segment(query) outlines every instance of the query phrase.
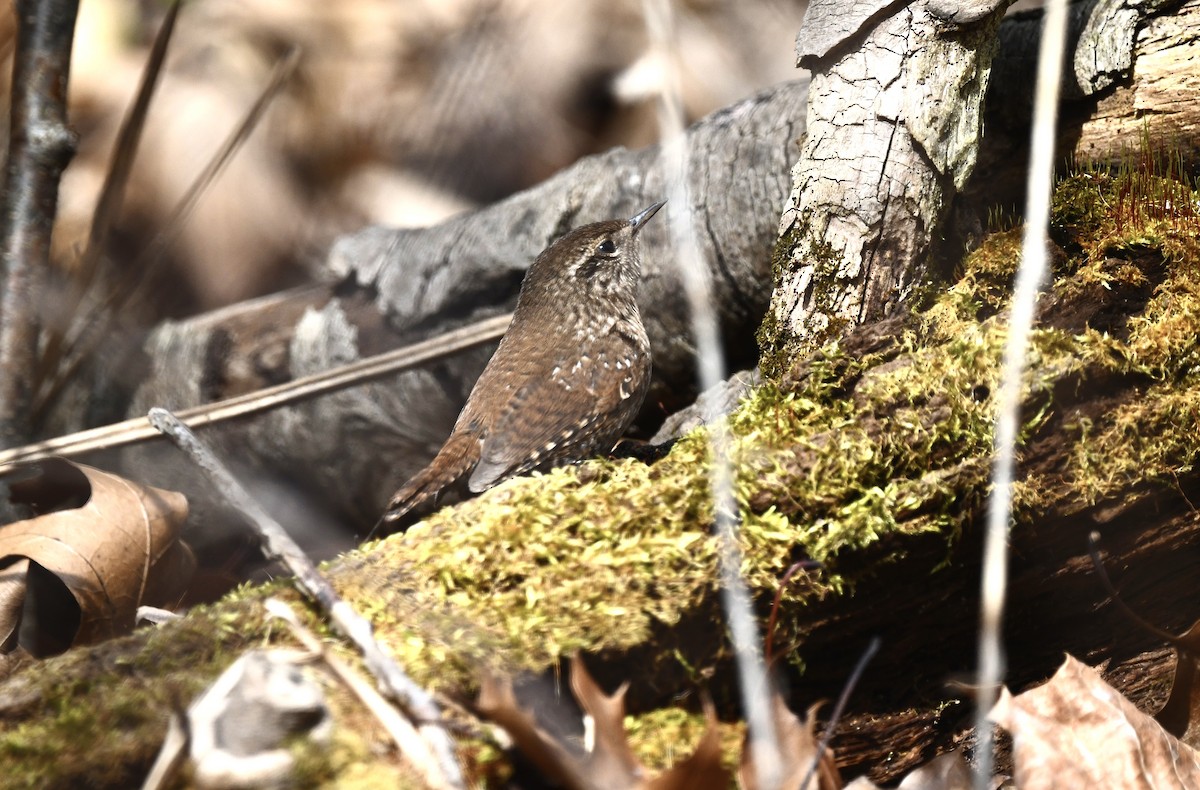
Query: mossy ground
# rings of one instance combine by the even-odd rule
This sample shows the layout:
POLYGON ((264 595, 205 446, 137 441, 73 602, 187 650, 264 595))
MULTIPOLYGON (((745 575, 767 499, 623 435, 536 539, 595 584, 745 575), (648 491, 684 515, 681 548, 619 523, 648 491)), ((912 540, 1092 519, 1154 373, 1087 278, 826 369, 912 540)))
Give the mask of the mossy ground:
MULTIPOLYGON (((794 604, 852 590, 855 580, 841 572, 839 559, 890 536, 937 531, 950 544, 974 515, 988 488, 994 402, 1006 329, 1002 311, 1020 256, 1019 230, 994 234, 964 262, 960 276, 883 351, 856 357, 832 343, 790 380, 756 390, 728 420, 736 495, 742 516, 743 576, 760 599, 772 596, 788 564, 803 557, 823 563, 820 581, 785 593, 794 604)), ((539 671, 575 650, 618 653, 640 646, 714 593, 717 576, 707 432, 700 430, 679 442, 665 459, 650 466, 634 461, 594 462, 512 482, 471 503, 439 512, 409 533, 377 548, 407 569, 416 598, 451 608, 466 628, 437 637, 437 649, 403 626, 392 642, 430 683, 444 679, 448 660, 468 678, 477 663, 539 671), (474 646, 453 657, 444 648, 456 641, 474 646)), ((1119 177, 1085 173, 1063 179, 1055 202, 1055 278, 1029 349, 1023 440, 1056 431, 1070 447, 1070 462, 1050 481, 1031 477, 1017 483, 1017 516, 1028 520, 1068 499, 1092 502, 1131 484, 1190 472, 1195 461, 1198 408, 1196 331, 1200 326, 1200 223, 1181 217, 1106 218, 1086 206, 1110 201, 1122 187, 1119 177), (1114 410, 1075 420, 1058 408, 1060 386, 1115 375, 1142 395, 1114 410), (1069 320, 1068 309, 1095 313, 1097 326, 1069 320), (1101 309, 1096 305, 1114 293, 1118 303, 1101 309)), ((661 657, 702 676, 717 659, 720 623, 712 622, 711 653, 661 657)))
MULTIPOLYGON (((338 586, 376 625, 378 633, 420 684, 468 696, 481 669, 542 672, 577 649, 616 657, 633 651, 655 657, 628 673, 652 675, 669 666, 698 688, 728 651, 716 609, 698 639, 654 651, 655 640, 715 599, 718 553, 709 488, 710 442, 702 429, 684 438, 659 462, 597 461, 507 483, 473 501, 438 512, 408 533, 364 548, 330 569, 338 586)), ((903 554, 905 535, 936 532, 950 546, 967 527, 987 491, 994 400, 1006 330, 1002 311, 1021 250, 1017 230, 993 234, 963 264, 958 279, 885 342, 862 354, 850 343, 835 343, 749 396, 727 423, 735 494, 741 512, 742 574, 760 601, 769 601, 789 565, 801 558, 822 562, 822 572, 786 591, 780 629, 786 632, 806 601, 853 592, 856 579, 844 559, 887 538, 891 557, 903 554)), ((1141 179, 1142 194, 1170 193, 1176 211, 1139 212, 1128 207, 1129 175, 1083 172, 1063 179, 1055 199, 1055 277, 1031 345, 1023 438, 1035 442, 1052 433, 1068 447, 1064 464, 1018 485, 1018 515, 1027 520, 1066 501, 1089 502, 1193 471, 1200 411, 1200 245, 1194 193, 1141 179), (1139 392, 1110 410, 1075 413, 1063 406, 1062 390, 1102 379, 1139 392)), ((191 699, 239 650, 273 640, 251 592, 161 629, 128 653, 119 642, 49 662, 37 677, 40 712, 0 731, 0 760, 15 767, 4 784, 34 787, 50 766, 77 761, 93 784, 116 784, 144 768, 167 709, 191 699), (95 753, 108 751, 108 773, 98 771, 95 753), (131 743, 117 749, 113 733, 127 733, 131 743)), ((664 761, 703 727, 695 714, 667 705, 629 719, 634 747, 653 765, 664 761)), ((363 743, 342 743, 332 762, 310 765, 311 775, 355 764, 363 743)))
POLYGON ((0 763, 6 766, 0 780, 4 787, 47 787, 51 776, 58 786, 134 786, 139 785, 165 731, 168 711, 187 706, 221 670, 246 649, 268 638, 270 630, 263 622, 260 609, 235 601, 217 607, 200 607, 168 628, 109 642, 90 650, 76 650, 23 674, 30 705, 17 716, 7 715, 0 733, 0 763))

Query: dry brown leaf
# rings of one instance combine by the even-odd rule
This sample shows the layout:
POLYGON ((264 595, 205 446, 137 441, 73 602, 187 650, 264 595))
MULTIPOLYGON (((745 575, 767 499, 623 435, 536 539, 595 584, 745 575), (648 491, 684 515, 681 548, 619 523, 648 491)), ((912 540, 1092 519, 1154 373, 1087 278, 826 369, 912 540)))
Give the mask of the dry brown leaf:
POLYGON ((576 655, 571 662, 570 683, 573 694, 583 710, 592 720, 593 733, 591 750, 585 764, 585 775, 593 787, 638 787, 647 772, 633 753, 624 731, 624 698, 628 688, 627 681, 612 695, 606 695, 590 675, 580 658, 576 655))
POLYGON ((30 506, 38 516, 0 527, 0 652, 24 649, 36 657, 61 652, 74 644, 95 642, 131 631, 139 605, 168 607, 180 598, 196 565, 190 550, 177 536, 187 516, 187 501, 182 494, 142 486, 93 468, 59 459, 49 459, 32 466, 41 472, 36 477, 11 484, 12 501, 30 506))
MULTIPOLYGON (((799 790, 812 769, 812 777, 808 781, 809 790, 837 790, 843 786, 832 751, 827 749, 823 752, 815 771, 813 765, 819 742, 814 733, 816 712, 821 703, 811 705, 805 718, 801 719, 791 712, 781 694, 772 688, 772 697, 776 734, 781 750, 783 782, 780 786, 781 790, 799 790)), ((753 761, 753 753, 749 746, 749 733, 743 748, 742 762, 739 771, 740 785, 745 790, 758 790, 758 774, 753 761)))
POLYGON ((670 769, 646 783, 646 790, 722 790, 730 786, 732 775, 723 765, 720 736, 715 709, 711 702, 706 701, 704 708, 708 726, 691 756, 673 765, 670 769))
POLYGON ((1200 787, 1200 754, 1174 737, 1105 682, 1096 671, 1069 656, 1051 680, 1014 698, 1006 689, 989 716, 1013 735, 1014 781, 1025 790, 1067 787, 1109 787, 1132 788, 1200 787))
POLYGON ((539 727, 532 713, 522 708, 516 699, 510 678, 498 678, 485 673, 482 680, 480 693, 475 706, 479 713, 505 730, 521 753, 549 779, 573 790, 587 787, 583 780, 580 762, 563 743, 539 727))
POLYGON ((577 655, 571 663, 571 687, 581 707, 593 722, 593 744, 590 752, 580 754, 577 749, 539 727, 533 714, 521 707, 514 694, 511 681, 485 676, 477 706, 480 713, 504 728, 524 755, 549 778, 572 790, 722 790, 729 785, 729 775, 721 763, 721 753, 715 713, 707 707, 708 728, 692 755, 656 777, 650 777, 647 770, 637 759, 629 745, 624 728, 624 685, 612 695, 606 695, 595 682, 577 655))

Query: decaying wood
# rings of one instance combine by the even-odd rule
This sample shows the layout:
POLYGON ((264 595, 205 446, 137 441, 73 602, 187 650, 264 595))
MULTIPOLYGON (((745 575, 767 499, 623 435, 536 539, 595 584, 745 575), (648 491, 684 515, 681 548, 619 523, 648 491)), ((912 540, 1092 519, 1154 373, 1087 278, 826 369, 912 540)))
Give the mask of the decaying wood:
POLYGON ((427 754, 416 763, 434 767, 433 775, 424 777, 431 787, 460 788, 464 786, 451 739, 446 731, 439 707, 429 692, 414 682, 374 638, 370 622, 342 598, 282 525, 266 512, 237 481, 222 462, 172 413, 163 409, 152 409, 148 417, 155 428, 170 438, 193 462, 253 527, 267 556, 280 562, 295 578, 297 586, 320 610, 340 636, 353 644, 362 655, 365 665, 385 695, 405 710, 426 740, 427 754))
MULTIPOLYGON (((155 368, 138 396, 148 402, 169 391, 173 407, 238 392, 367 353, 432 329, 461 303, 485 313, 498 283, 514 294, 521 265, 495 250, 515 246, 531 253, 564 224, 578 223, 636 202, 632 186, 617 180, 615 197, 584 177, 615 178, 612 167, 597 172, 580 167, 554 187, 576 212, 563 216, 561 205, 524 196, 439 228, 406 234, 372 229, 344 242, 330 267, 343 277, 340 286, 277 297, 163 328, 150 347, 155 368), (532 232, 528 239, 510 235, 514 224, 532 232)), ((884 646, 854 696, 855 715, 841 723, 834 745, 843 769, 892 779, 962 736, 971 719, 959 692, 945 693, 945 684, 973 662, 979 538, 970 528, 949 550, 944 536, 893 537, 839 563, 839 571, 858 581, 852 597, 833 597, 789 612, 787 630, 802 639, 806 672, 791 685, 794 704, 835 696, 870 636, 883 636, 884 646)), ((1065 649, 1092 664, 1108 661, 1107 679, 1145 708, 1161 697, 1170 654, 1108 607, 1087 561, 1086 534, 1101 527, 1109 567, 1130 604, 1169 629, 1182 630, 1200 610, 1195 546, 1200 542, 1200 474, 1193 470, 1166 485, 1131 481, 1097 503, 1063 494, 1052 507, 1014 530, 1007 642, 1013 687, 1050 675, 1065 649)), ((9 727, 66 709, 108 712, 96 720, 140 727, 137 737, 120 738, 110 749, 63 762, 62 784, 83 780, 116 785, 142 775, 170 704, 167 688, 188 674, 179 662, 157 660, 177 638, 205 661, 237 643, 239 623, 259 617, 245 597, 193 615, 212 626, 193 630, 188 619, 54 660, 25 675, 0 684, 0 722, 9 727), (146 704, 114 713, 104 708, 114 687, 133 684, 149 689, 146 704)), ((435 447, 445 433, 423 422, 433 412, 453 418, 452 392, 466 396, 456 376, 482 358, 445 364, 412 380, 424 386, 406 401, 392 385, 330 396, 330 417, 313 408, 290 409, 219 436, 259 467, 275 462, 310 485, 354 497, 393 480, 375 434, 396 430, 400 414, 413 421, 407 428, 435 447)), ((1026 447, 1024 471, 1056 487, 1070 451, 1065 421, 1097 416, 1142 397, 1145 379, 1136 375, 1097 375, 1056 386, 1053 415, 1026 447)), ((653 674, 633 654, 605 656, 622 679, 632 679, 631 708, 642 709, 696 690, 694 667, 712 668, 724 650, 712 627, 713 600, 696 620, 664 625, 649 651, 668 644, 682 659, 672 675, 653 674)), ((399 570, 379 553, 345 558, 330 571, 337 585, 363 590, 386 624, 417 628, 419 618, 400 618, 412 569, 399 570)), ((882 367, 905 364, 900 340, 904 317, 860 326, 845 341, 850 357, 878 353, 882 367)), ((1041 317, 1062 329, 1080 332, 1098 315, 1136 308, 1097 284, 1093 302, 1049 305, 1041 317)), ((974 460, 947 466, 939 475, 974 479, 974 460)), ((882 412, 862 428, 881 438, 892 416, 882 412)), ((1073 145, 1088 125, 1074 118, 1065 127, 1064 140, 1073 145)), ((745 221, 753 206, 730 204, 727 215, 745 221)), ((613 154, 645 167, 650 154, 613 154)), ((775 100, 764 96, 739 111, 752 113, 775 100)), ((784 376, 785 384, 807 375, 803 363, 784 376)), ((938 420, 936 396, 919 418, 938 420)), ((1180 10, 1181 25, 1197 14, 1194 2, 1180 10)), ((1139 35, 1139 47, 1173 39, 1139 35)), ((712 206, 714 196, 700 191, 697 200, 712 206)), ((737 109, 720 120, 736 126, 737 109)), ((790 141, 774 138, 784 156, 790 141)), ((1171 110, 1189 111, 1173 98, 1171 110)))
MULTIPOLYGON (((118 363, 94 372, 96 382, 83 382, 62 404, 60 430, 76 430, 80 422, 138 417, 155 404, 180 409, 237 395, 369 355, 499 311, 514 298, 524 265, 560 230, 600 216, 618 215, 654 193, 654 151, 617 151, 585 161, 546 184, 493 207, 423 232, 370 228, 341 241, 330 254, 329 268, 342 283, 260 299, 161 328, 143 348, 151 369, 133 377, 118 363), (132 382, 139 390, 131 408, 122 406, 131 396, 119 390, 132 382)), ((372 522, 393 486, 437 451, 485 360, 487 351, 466 355, 381 383, 229 427, 209 439, 248 465, 317 490, 335 508, 361 522, 372 522)), ((725 339, 733 364, 754 360, 753 328, 767 305, 768 248, 776 227, 769 218, 787 190, 786 162, 790 161, 801 129, 787 120, 801 115, 806 85, 794 82, 718 114, 693 130, 696 193, 708 208, 696 221, 710 265, 716 267, 725 339)), ((1132 75, 1105 89, 1103 118, 1092 118, 1093 97, 1072 106, 1062 125, 1061 151, 1116 161, 1128 150, 1128 140, 1099 133, 1122 117, 1128 125, 1155 100, 1157 109, 1145 122, 1152 134, 1199 124, 1200 106, 1166 99, 1162 80, 1183 78, 1162 65, 1169 56, 1185 56, 1200 13, 1194 1, 1139 34, 1132 75)), ((656 388, 643 414, 642 429, 649 431, 691 394, 691 350, 667 252, 655 231, 646 237, 648 277, 643 302, 655 352, 656 388)), ((1027 131, 1018 104, 1003 86, 1032 81, 1001 54, 991 91, 984 149, 965 198, 976 212, 1018 196, 1027 131)), ((178 485, 197 496, 161 449, 149 448, 127 456, 125 466, 132 475, 149 472, 159 485, 178 485)), ((1031 65, 1016 47, 1012 57, 1027 68, 1031 65)))
MULTIPOLYGON (((342 272, 374 267, 403 253, 417 263, 414 279, 436 285, 408 296, 425 300, 422 312, 385 318, 371 290, 348 285, 259 300, 163 329, 147 347, 156 367, 141 385, 146 396, 130 411, 135 414, 154 402, 181 407, 245 392, 385 348, 433 330, 467 298, 485 301, 491 296, 483 279, 476 258, 498 259, 494 237, 524 251, 510 258, 493 293, 513 294, 523 255, 531 256, 543 240, 511 234, 520 216, 547 212, 566 225, 557 197, 604 170, 606 160, 594 160, 594 165, 560 176, 553 191, 534 191, 438 230, 400 233, 372 229, 346 240, 335 254, 333 267, 342 272), (458 250, 473 248, 467 256, 452 254, 448 239, 461 238, 458 250), (296 333, 307 310, 323 311, 307 317, 303 333, 296 333), (408 329, 397 333, 393 321, 408 329), (356 257, 356 264, 336 262, 356 257)), ((430 372, 419 372, 369 392, 365 398, 333 398, 310 410, 234 436, 239 457, 316 487, 354 517, 369 521, 390 487, 437 448, 483 359, 457 359, 430 372), (365 449, 347 462, 336 441, 341 437, 365 449), (310 425, 314 432, 291 432, 310 425)), ((763 214, 755 207, 771 201, 749 201, 737 185, 725 187, 725 212, 709 212, 722 222, 718 243, 729 262, 736 251, 750 256, 726 268, 746 278, 765 260, 761 248, 744 236, 747 223, 763 214)), ((682 336, 662 326, 655 340, 660 385, 645 421, 649 425, 679 401, 668 396, 686 391, 689 348, 682 336)), ((994 160, 1014 161, 1026 138, 1018 120, 1016 136, 1005 136, 1001 124, 990 125, 984 156, 994 164, 981 170, 972 189, 979 202, 1004 196, 998 186, 1010 170, 994 160)), ((1196 11, 1194 3, 1156 22, 1156 36, 1141 35, 1135 64, 1166 61, 1163 51, 1178 55, 1196 11), (1174 35, 1161 31, 1177 24, 1174 35)), ((746 122, 730 123, 748 114, 746 106, 717 116, 714 126, 785 158, 796 130, 780 121, 749 133, 746 122)), ((1166 98, 1152 87, 1179 70, 1137 69, 1131 87, 1114 96, 1134 99, 1123 111, 1130 119, 1145 109, 1147 97, 1166 98)), ((91 422, 124 415, 103 408, 107 400, 84 387, 64 404, 64 413, 83 415, 91 422)), ((1184 128, 1197 111, 1191 103, 1172 102, 1151 116, 1150 133, 1159 133, 1158 118, 1168 119, 1172 128, 1184 128)), ((726 328, 734 359, 750 354, 748 306, 726 328)), ((800 86, 785 86, 779 96, 754 102, 750 107, 786 115, 804 98, 800 86)), ((1075 118, 1062 131, 1065 151, 1075 141, 1097 139, 1092 130, 1107 123, 1075 118)), ((778 166, 761 173, 752 162, 745 171, 746 183, 784 188, 778 166)), ((1118 147, 1090 143, 1089 155, 1118 158, 1126 141, 1118 147)), ((123 386, 133 379, 123 367, 119 376, 105 369, 98 374, 123 386)), ((637 169, 626 161, 646 154, 612 153, 626 172, 637 169)), ((651 298, 648 313, 666 316, 668 302, 651 298)), ((135 468, 159 470, 156 460, 134 460, 135 468)), ((714 145, 730 145, 715 131, 710 138, 714 145)), ((394 276, 392 290, 405 294, 394 276)), ((744 144, 738 164, 748 161, 744 144)))
MULTIPOLYGON (((1179 151, 1185 159, 1194 160, 1200 152, 1200 110, 1191 102, 1176 99, 1194 93, 1195 72, 1183 64, 1194 62, 1200 46, 1200 5, 1194 0, 1183 2, 1126 3, 1121 0, 1090 1, 1071 5, 1070 39, 1075 50, 1068 62, 1060 114, 1057 161, 1120 163, 1138 148, 1143 135, 1179 151)), ((968 186, 965 197, 971 204, 1012 208, 1022 204, 1034 80, 1028 68, 1036 58, 1041 12, 1017 14, 1000 27, 1000 54, 995 61, 985 118, 985 139, 976 176, 968 186)))
MULTIPOLYGON (((1079 435, 1069 427, 1082 419, 1094 419, 1143 397, 1146 377, 1095 364, 1056 383, 1048 393, 1054 404, 1024 451, 1022 474, 1040 478, 1050 508, 1020 521, 1012 536, 1012 569, 1006 638, 1012 689, 1049 676, 1067 651, 1092 665, 1107 663, 1105 678, 1145 710, 1161 699, 1173 662, 1169 653, 1105 602, 1105 592, 1091 571, 1086 537, 1094 528, 1103 531, 1106 563, 1128 603, 1168 630, 1181 631, 1200 613, 1200 593, 1193 582, 1200 562, 1200 517, 1192 503, 1200 500, 1200 472, 1192 471, 1166 483, 1149 484, 1133 479, 1096 502, 1074 494, 1063 474, 1079 435)), ((786 652, 798 641, 806 671, 791 680, 789 696, 796 710, 820 698, 836 698, 848 670, 873 636, 884 643, 852 698, 852 715, 840 723, 833 745, 843 772, 892 780, 962 739, 972 720, 965 692, 946 686, 973 664, 980 535, 968 518, 961 539, 948 544, 945 534, 894 535, 865 551, 838 557, 838 571, 856 580, 854 594, 785 607, 775 651, 786 652)), ((137 682, 156 689, 179 680, 174 662, 156 663, 152 652, 184 635, 199 656, 231 651, 239 628, 189 629, 186 619, 147 633, 66 655, 36 669, 41 678, 65 672, 73 682, 31 687, 20 676, 0 685, 0 726, 14 726, 43 710, 106 710, 108 683, 130 682, 110 667, 139 666, 137 682), (105 682, 86 683, 90 672, 100 672, 105 682)), ((713 594, 679 623, 661 624, 650 641, 622 654, 611 651, 604 656, 608 682, 631 681, 630 710, 644 710, 695 692, 697 676, 712 673, 712 690, 731 716, 732 674, 711 620, 718 608, 713 594), (682 658, 678 662, 646 660, 665 651, 682 658)), ((423 618, 453 618, 453 612, 413 611, 411 569, 383 550, 341 560, 328 571, 336 587, 357 589, 381 615, 380 628, 423 629, 423 618)), ((1039 319, 1074 336, 1088 326, 1116 333, 1141 310, 1150 288, 1137 300, 1098 285, 1043 304, 1039 319)), ((856 398, 859 383, 912 363, 901 337, 909 318, 897 317, 859 327, 845 341, 846 360, 875 355, 875 363, 846 383, 845 398, 856 398)), ((88 759, 121 766, 125 776, 137 776, 153 758, 154 746, 127 737, 108 750, 63 761, 63 782, 95 770, 88 759)), ((936 391, 922 404, 901 404, 903 416, 878 410, 858 426, 879 442, 895 441, 894 419, 937 421, 946 417, 936 391)), ((169 695, 162 693, 152 707, 134 712, 147 739, 162 737, 153 723, 167 712, 169 695)), ((255 616, 245 596, 205 615, 226 624, 255 616)), ((946 481, 977 478, 978 458, 948 462, 938 473, 946 481)), ((816 367, 804 361, 783 376, 783 387, 801 385, 816 367)), ((468 630, 447 646, 468 653, 473 650, 468 630)), ((751 509, 787 508, 795 502, 749 502, 751 509)), ((973 493, 966 490, 957 506, 971 513, 973 493)), ((797 448, 796 463, 804 463, 807 448, 797 448)))
MULTIPOLYGON (((809 605, 793 624, 800 635, 795 644, 805 660, 805 670, 791 690, 796 701, 834 695, 849 667, 872 637, 881 637, 884 646, 856 691, 854 710, 839 726, 835 744, 839 765, 850 775, 868 771, 876 781, 894 780, 943 751, 970 744, 973 710, 970 701, 978 618, 981 532, 967 525, 962 540, 948 552, 943 537, 889 540, 855 558, 851 572, 865 571, 852 596, 809 605)), ((1170 630, 1181 632, 1200 614, 1200 596, 1190 582, 1199 567, 1200 516, 1191 504, 1200 493, 1200 474, 1179 478, 1177 488, 1132 485, 1103 502, 1088 504, 1068 495, 1033 523, 1019 521, 1012 535, 1005 641, 1009 688, 1016 690, 1050 677, 1066 652, 1103 669, 1106 679, 1145 711, 1163 702, 1175 661, 1171 652, 1109 604, 1087 556, 1088 532, 1101 529, 1108 569, 1118 571, 1125 600, 1170 630)), ((1069 420, 1102 413, 1139 394, 1135 379, 1075 390, 1065 384, 1057 392, 1068 396, 1055 403, 1056 419, 1026 453, 1022 474, 1056 476, 1072 450, 1062 426, 1069 420)), ((898 319, 867 325, 850 337, 851 348, 869 347, 873 354, 896 348, 898 319)), ((940 472, 942 481, 976 477, 968 461, 940 472)), ((880 413, 871 431, 881 430, 889 418, 880 413)))
MULTIPOLYGON (((427 229, 406 231, 371 228, 339 241, 326 265, 337 285, 241 306, 158 329, 144 349, 153 367, 132 398, 131 417, 158 403, 178 409, 313 372, 503 311, 513 303, 526 266, 549 242, 576 224, 635 213, 666 191, 656 147, 634 152, 619 150, 583 161, 543 185, 484 210, 427 229)), ((491 349, 443 360, 425 369, 266 415, 240 426, 214 429, 208 439, 234 456, 323 492, 337 508, 362 522, 374 521, 394 487, 428 460, 443 441, 491 349)), ((749 99, 712 116, 689 132, 694 221, 702 252, 712 269, 723 332, 740 351, 731 355, 738 364, 752 363, 752 336, 767 296, 775 216, 784 196, 786 167, 802 125, 804 91, 795 87, 749 99)), ((651 427, 692 394, 692 353, 685 302, 662 228, 648 228, 643 237, 643 318, 653 345, 656 386, 647 400, 646 424, 651 427)), ((129 461, 134 471, 193 494, 185 474, 156 448, 149 448, 129 461)))
MULTIPOLYGON (((1016 16, 1000 27, 1000 50, 991 79, 986 113, 980 113, 979 91, 987 81, 992 24, 1005 3, 901 4, 885 17, 874 13, 887 4, 853 4, 860 14, 843 13, 837 4, 812 3, 796 49, 801 63, 814 69, 808 137, 794 173, 793 191, 779 231, 788 262, 777 269, 773 300, 764 334, 764 368, 774 372, 792 354, 841 334, 854 325, 888 313, 927 280, 939 238, 958 248, 961 230, 947 233, 943 220, 953 198, 960 192, 976 207, 1021 205, 1040 11, 1016 16), (987 117, 978 173, 970 183, 980 118, 987 117)), ((1195 4, 1167 10, 1167 3, 1132 4, 1121 0, 1094 0, 1074 5, 1071 61, 1059 153, 1068 158, 1113 161, 1135 148, 1144 131, 1159 140, 1179 141, 1183 151, 1195 151, 1195 115, 1167 96, 1188 95, 1179 66, 1197 44, 1195 4), (1163 101, 1164 118, 1148 109, 1163 101)))
POLYGON ((781 264, 774 273, 774 288, 764 336, 764 369, 773 376, 788 358, 843 334, 850 327, 890 312, 927 278, 931 252, 953 199, 974 171, 982 129, 983 102, 1004 3, 989 3, 962 23, 937 3, 855 4, 851 14, 834 0, 814 0, 809 6, 796 46, 800 65, 812 69, 807 136, 793 175, 792 191, 780 222, 781 264))
MULTIPOLYGON (((91 424, 143 415, 147 407, 161 403, 178 409, 241 394, 373 354, 503 310, 514 297, 524 267, 555 234, 577 223, 635 210, 657 195, 654 149, 636 152, 616 151, 583 162, 540 187, 433 229, 406 231, 371 228, 343 239, 330 254, 328 268, 341 282, 244 303, 159 329, 145 344, 148 372, 112 362, 63 399, 59 431, 78 430, 81 415, 91 424)), ((396 482, 427 461, 441 444, 488 352, 459 357, 373 385, 223 429, 209 439, 219 446, 235 447, 234 457, 315 490, 336 509, 363 523, 373 521, 396 482)), ((788 84, 717 114, 693 129, 693 193, 704 208, 695 221, 721 300, 723 337, 731 363, 745 365, 756 358, 753 330, 766 308, 775 212, 789 190, 787 171, 800 136, 806 84, 788 84)), ((1139 29, 1132 54, 1133 70, 1092 96, 1066 104, 1060 130, 1059 155, 1117 161, 1136 143, 1132 128, 1170 137, 1200 124, 1200 104, 1175 101, 1169 89, 1188 77, 1186 70, 1168 67, 1199 45, 1200 4, 1193 0, 1139 29)), ((1028 130, 1027 107, 1011 88, 1032 83, 1032 64, 1017 27, 1032 24, 1019 17, 1000 26, 1004 42, 990 88, 981 161, 963 196, 975 223, 991 204, 1012 205, 1020 198, 1028 130)), ((643 411, 642 428, 648 432, 690 396, 693 381, 687 323, 659 229, 646 237, 647 282, 642 298, 655 355, 656 387, 643 411)), ((177 485, 196 496, 167 455, 150 447, 126 459, 129 474, 149 472, 159 485, 177 485)))
MULTIPOLYGON (((488 343, 494 343, 503 335, 511 319, 510 313, 442 333, 429 340, 402 347, 263 389, 194 407, 177 415, 191 428, 195 429, 280 408, 288 404, 307 400, 398 373, 488 343)), ((161 434, 152 428, 144 416, 82 431, 7 450, 0 450, 0 478, 13 471, 17 465, 55 456, 72 457, 93 452, 124 447, 158 438, 161 434)))

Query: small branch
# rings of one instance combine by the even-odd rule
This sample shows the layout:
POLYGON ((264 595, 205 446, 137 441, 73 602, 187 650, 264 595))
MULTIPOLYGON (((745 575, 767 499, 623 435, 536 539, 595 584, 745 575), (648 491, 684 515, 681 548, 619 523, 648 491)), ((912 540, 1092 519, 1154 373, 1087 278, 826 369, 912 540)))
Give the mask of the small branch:
POLYGON ((265 603, 268 614, 286 621, 294 637, 309 651, 320 658, 332 673, 362 702, 364 706, 377 720, 392 739, 400 753, 405 756, 413 767, 432 788, 446 787, 439 767, 430 752, 428 745, 413 726, 364 679, 345 662, 330 650, 311 631, 304 627, 295 613, 286 603, 276 598, 270 598, 265 603))
MULTIPOLYGON (((498 339, 503 335, 511 319, 511 313, 477 322, 417 343, 251 393, 180 411, 179 416, 193 428, 199 428, 281 407, 388 376, 498 339)), ((137 444, 157 438, 158 434, 145 419, 140 417, 0 452, 0 477, 12 472, 15 464, 56 456, 74 457, 90 452, 137 444)))
MULTIPOLYGON (((147 297, 147 288, 156 281, 151 275, 164 265, 167 250, 180 234, 199 201, 258 125, 266 111, 295 73, 300 57, 300 49, 292 48, 276 65, 267 84, 239 124, 191 185, 151 242, 118 275, 117 281, 109 287, 108 294, 91 316, 87 316, 70 340, 60 335, 57 345, 47 344, 42 373, 49 375, 53 367, 58 367, 35 407, 35 420, 43 418, 80 367, 88 361, 104 341, 114 319, 126 305, 147 297)), ((100 244, 89 241, 89 252, 95 246, 97 255, 101 254, 100 244)), ((153 54, 146 71, 157 68, 153 54)), ((97 207, 97 223, 104 203, 97 207)), ((85 260, 85 267, 93 264, 85 260)))
POLYGON ((0 421, 0 446, 8 447, 28 439, 31 430, 27 418, 30 395, 30 373, 36 368, 41 298, 39 280, 48 263, 51 231, 57 210, 58 188, 61 175, 75 150, 75 138, 66 125, 66 101, 70 56, 79 0, 18 0, 16 7, 18 28, 12 85, 10 145, 3 186, 3 209, 0 213, 0 421))
MULTIPOLYGON (((173 0, 153 44, 134 103, 127 112, 117 136, 105 178, 94 211, 87 244, 77 263, 71 285, 60 313, 66 319, 49 327, 32 386, 36 391, 59 363, 64 340, 100 270, 100 261, 122 205, 154 92, 159 85, 167 52, 181 5, 181 0, 173 0)), ((37 425, 39 416, 35 414, 31 421, 37 425)))
POLYGON ((260 538, 264 555, 283 564, 295 575, 298 587, 328 616, 335 629, 354 643, 363 656, 365 665, 387 696, 402 706, 415 721, 434 754, 447 784, 452 787, 463 787, 463 781, 450 738, 440 723, 440 710, 430 694, 410 679, 374 639, 370 623, 339 597, 331 585, 319 572, 315 565, 279 524, 248 493, 211 451, 174 415, 165 409, 153 408, 148 415, 151 424, 170 439, 199 466, 213 484, 246 518, 260 538))

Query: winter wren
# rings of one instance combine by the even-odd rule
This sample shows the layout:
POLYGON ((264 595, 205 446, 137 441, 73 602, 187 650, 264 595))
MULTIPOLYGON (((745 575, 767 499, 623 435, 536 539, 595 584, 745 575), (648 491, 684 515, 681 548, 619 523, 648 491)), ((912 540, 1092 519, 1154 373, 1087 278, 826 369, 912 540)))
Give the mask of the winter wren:
POLYGON ((477 494, 517 474, 583 459, 611 448, 637 415, 650 383, 651 360, 649 344, 635 297, 641 268, 637 236, 641 228, 664 204, 659 201, 628 220, 603 221, 572 230, 543 251, 531 265, 523 281, 512 322, 470 394, 447 441, 430 464, 394 493, 384 519, 392 522, 468 474, 468 488, 477 494))

